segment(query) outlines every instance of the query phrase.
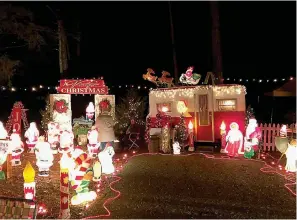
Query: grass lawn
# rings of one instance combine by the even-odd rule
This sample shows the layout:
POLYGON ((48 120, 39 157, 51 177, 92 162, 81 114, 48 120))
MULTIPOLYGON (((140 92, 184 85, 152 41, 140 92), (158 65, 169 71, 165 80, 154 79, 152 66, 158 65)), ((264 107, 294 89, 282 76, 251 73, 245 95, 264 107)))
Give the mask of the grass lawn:
MULTIPOLYGON (((121 196, 107 206, 111 211, 111 218, 132 218, 206 218, 279 218, 296 218, 296 198, 286 190, 283 186, 285 182, 284 178, 274 174, 264 174, 260 170, 264 163, 245 160, 218 160, 208 159, 201 155, 185 156, 187 157, 167 155, 169 156, 157 155, 153 156, 141 155, 131 159, 119 175, 123 179, 114 185, 115 188, 121 191, 121 196)), ((102 207, 96 204, 97 213, 105 213, 102 207)))

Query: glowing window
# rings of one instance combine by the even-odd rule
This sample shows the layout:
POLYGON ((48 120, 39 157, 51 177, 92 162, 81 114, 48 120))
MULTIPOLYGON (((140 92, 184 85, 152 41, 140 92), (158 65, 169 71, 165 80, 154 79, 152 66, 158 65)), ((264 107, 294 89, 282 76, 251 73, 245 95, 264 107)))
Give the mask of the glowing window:
POLYGON ((166 112, 171 112, 172 111, 171 107, 171 103, 158 103, 157 105, 156 103, 158 113, 159 112, 163 112, 164 109, 166 109, 166 112))
POLYGON ((236 111, 236 99, 225 99, 223 100, 217 100, 218 111, 236 111))

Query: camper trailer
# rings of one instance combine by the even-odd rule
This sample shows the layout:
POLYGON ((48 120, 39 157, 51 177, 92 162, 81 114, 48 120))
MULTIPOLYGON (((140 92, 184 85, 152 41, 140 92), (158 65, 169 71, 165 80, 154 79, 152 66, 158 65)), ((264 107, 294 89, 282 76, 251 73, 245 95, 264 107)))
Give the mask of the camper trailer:
POLYGON ((152 89, 149 94, 149 115, 153 125, 156 120, 156 115, 166 109, 165 114, 171 115, 171 126, 178 124, 182 113, 185 118, 185 121, 187 125, 191 122, 194 126, 194 142, 219 142, 221 137, 220 132, 220 127, 223 121, 226 126, 227 133, 232 122, 237 122, 241 131, 244 132, 245 128, 245 112, 246 108, 245 103, 246 88, 242 85, 232 84, 223 84, 221 85, 206 85, 165 88, 152 89))

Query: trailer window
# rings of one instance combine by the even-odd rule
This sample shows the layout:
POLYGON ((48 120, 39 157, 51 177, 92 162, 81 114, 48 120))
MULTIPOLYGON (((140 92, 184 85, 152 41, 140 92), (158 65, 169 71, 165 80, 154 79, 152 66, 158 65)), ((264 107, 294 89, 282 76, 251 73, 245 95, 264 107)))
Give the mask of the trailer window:
POLYGON ((199 103, 199 125, 206 126, 204 125, 209 125, 208 108, 208 96, 206 95, 199 95, 198 99, 199 103))
POLYGON ((221 100, 217 100, 218 111, 236 111, 236 99, 219 99, 221 100))
POLYGON ((167 108, 167 112, 170 112, 168 113, 172 112, 171 105, 171 103, 158 103, 157 105, 156 103, 157 110, 158 112, 162 112, 162 108, 165 107, 167 108))

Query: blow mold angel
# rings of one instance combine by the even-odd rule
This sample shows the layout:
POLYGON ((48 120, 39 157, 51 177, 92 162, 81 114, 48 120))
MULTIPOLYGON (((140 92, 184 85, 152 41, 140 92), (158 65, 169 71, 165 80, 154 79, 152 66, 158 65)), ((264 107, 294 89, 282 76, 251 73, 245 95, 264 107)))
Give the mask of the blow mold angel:
POLYGON ((59 139, 60 133, 60 129, 59 124, 54 122, 50 122, 48 125, 47 139, 50 145, 53 152, 53 154, 57 154, 58 152, 59 139))
POLYGON ((198 84, 201 78, 201 75, 196 73, 193 73, 194 67, 192 66, 190 67, 188 67, 186 73, 182 74, 179 79, 181 83, 185 84, 196 85, 198 84))
POLYGON ((59 142, 60 142, 59 153, 67 153, 73 151, 73 145, 74 135, 72 131, 65 130, 61 132, 60 131, 59 142))
POLYGON ((19 134, 15 132, 17 131, 14 128, 13 132, 10 137, 11 142, 10 147, 11 152, 12 154, 12 158, 11 163, 12 161, 12 166, 17 166, 21 165, 21 154, 23 153, 24 149, 24 145, 19 134))
POLYGON ((27 138, 26 143, 28 147, 28 152, 30 153, 34 153, 34 148, 38 140, 39 135, 39 131, 38 130, 35 122, 31 122, 29 127, 25 133, 25 138, 27 138))
POLYGON ((40 136, 37 143, 35 147, 35 153, 37 161, 36 164, 38 166, 39 170, 39 176, 49 176, 49 170, 50 168, 53 164, 54 157, 51 148, 50 144, 47 142, 45 142, 45 140, 44 136, 40 136))
POLYGON ((95 127, 91 127, 93 128, 88 132, 87 136, 88 140, 89 143, 87 144, 88 152, 89 156, 92 158, 97 158, 99 152, 99 148, 100 144, 98 141, 98 134, 99 134, 96 128, 95 127))

